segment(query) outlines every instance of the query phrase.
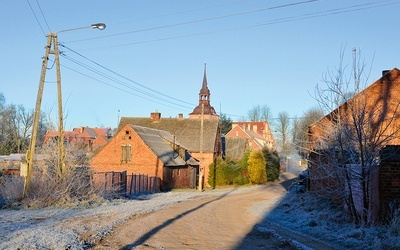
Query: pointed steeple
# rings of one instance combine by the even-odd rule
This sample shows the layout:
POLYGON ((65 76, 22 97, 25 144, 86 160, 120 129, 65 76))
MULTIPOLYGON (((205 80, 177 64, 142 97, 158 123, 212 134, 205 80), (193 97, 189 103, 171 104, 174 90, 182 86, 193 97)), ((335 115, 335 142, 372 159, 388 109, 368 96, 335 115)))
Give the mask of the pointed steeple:
POLYGON ((192 113, 189 114, 189 118, 198 118, 201 116, 202 110, 202 106, 204 106, 204 115, 209 118, 218 118, 218 116, 215 111, 215 109, 211 106, 210 101, 210 91, 208 88, 207 78, 206 71, 206 64, 204 64, 204 73, 203 77, 202 88, 200 89, 199 98, 199 105, 194 109, 192 113))
POLYGON ((199 97, 199 104, 200 106, 203 102, 205 105, 209 105, 210 103, 210 90, 208 88, 207 84, 206 67, 206 62, 204 65, 204 73, 202 87, 200 90, 199 97))
POLYGON ((209 97, 210 93, 210 92, 207 85, 206 67, 206 62, 204 65, 204 73, 202 87, 200 91, 200 95, 208 95, 209 97))

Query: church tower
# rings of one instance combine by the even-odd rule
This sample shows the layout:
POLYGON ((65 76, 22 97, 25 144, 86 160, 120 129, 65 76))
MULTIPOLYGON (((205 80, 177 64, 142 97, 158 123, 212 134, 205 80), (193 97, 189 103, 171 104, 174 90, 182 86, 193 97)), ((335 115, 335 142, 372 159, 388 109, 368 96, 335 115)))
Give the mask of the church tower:
POLYGON ((219 117, 216 112, 214 108, 211 106, 210 101, 210 91, 208 88, 207 84, 206 67, 206 63, 204 66, 204 73, 202 87, 200 90, 199 97, 199 105, 194 108, 193 112, 189 114, 189 118, 201 118, 202 114, 202 107, 204 107, 203 114, 204 119, 218 119, 219 117))

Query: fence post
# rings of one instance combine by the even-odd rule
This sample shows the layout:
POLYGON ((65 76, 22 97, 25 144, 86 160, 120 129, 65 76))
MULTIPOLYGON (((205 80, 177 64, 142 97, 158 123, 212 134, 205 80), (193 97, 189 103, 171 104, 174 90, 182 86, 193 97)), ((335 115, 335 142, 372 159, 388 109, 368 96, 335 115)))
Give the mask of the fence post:
POLYGON ((127 184, 126 186, 127 182, 127 172, 126 170, 122 172, 121 175, 121 188, 123 195, 125 195, 126 197, 127 191, 127 184))

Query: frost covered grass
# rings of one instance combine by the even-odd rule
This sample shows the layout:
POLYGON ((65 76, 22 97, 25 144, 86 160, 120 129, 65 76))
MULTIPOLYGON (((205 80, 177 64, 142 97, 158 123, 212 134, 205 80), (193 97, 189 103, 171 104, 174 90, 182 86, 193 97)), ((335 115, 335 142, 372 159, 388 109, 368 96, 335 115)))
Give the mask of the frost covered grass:
POLYGON ((386 226, 358 227, 354 225, 347 214, 341 210, 333 203, 308 193, 299 193, 291 192, 286 195, 272 211, 266 216, 265 220, 271 222, 275 223, 294 231, 302 233, 322 241, 338 249, 400 249, 400 234, 392 228, 397 228, 399 218, 393 220, 392 224, 386 226))

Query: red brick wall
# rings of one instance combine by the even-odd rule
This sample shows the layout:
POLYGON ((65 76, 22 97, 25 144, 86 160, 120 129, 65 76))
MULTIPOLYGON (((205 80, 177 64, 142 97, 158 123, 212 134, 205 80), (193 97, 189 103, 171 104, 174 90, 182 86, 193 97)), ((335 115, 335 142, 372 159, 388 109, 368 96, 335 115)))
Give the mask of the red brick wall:
POLYGON ((192 157, 193 157, 196 159, 200 160, 201 167, 203 167, 203 173, 204 181, 203 185, 206 187, 209 187, 208 183, 209 173, 209 166, 212 162, 213 163, 214 158, 214 154, 212 153, 203 153, 202 156, 202 162, 200 159, 200 153, 191 153, 192 157))
POLYGON ((379 171, 379 187, 380 213, 381 216, 385 216, 388 211, 388 207, 390 203, 396 200, 400 203, 400 162, 386 162, 381 164, 379 171))
POLYGON ((132 129, 129 125, 125 125, 114 137, 111 141, 107 144, 95 155, 91 161, 91 168, 97 172, 114 171, 121 172, 126 170, 128 174, 146 174, 150 176, 158 176, 162 181, 163 175, 163 164, 151 150, 132 129), (123 144, 130 144, 132 148, 132 162, 126 163, 121 162, 122 148, 123 144))
MULTIPOLYGON (((338 109, 341 115, 341 119, 343 123, 352 124, 352 112, 360 112, 365 114, 365 120, 364 120, 372 131, 380 131, 376 133, 382 137, 386 135, 391 135, 391 139, 384 144, 393 145, 400 145, 400 133, 399 129, 400 123, 400 118, 397 113, 400 113, 400 71, 395 69, 388 75, 380 79, 372 84, 346 103, 340 106, 338 109)), ((318 141, 327 135, 332 125, 332 121, 337 117, 332 113, 310 127, 310 149, 318 148, 318 141)), ((338 112, 336 109, 334 112, 338 112)))

